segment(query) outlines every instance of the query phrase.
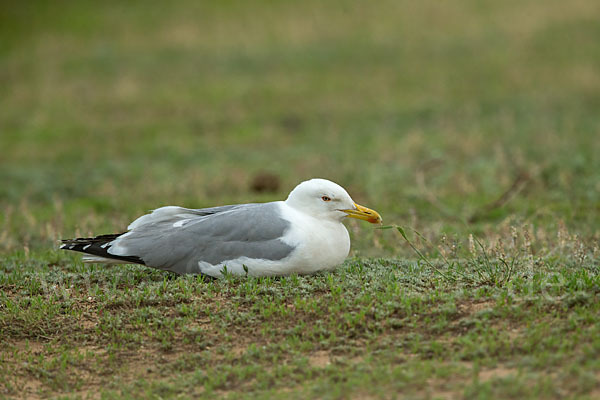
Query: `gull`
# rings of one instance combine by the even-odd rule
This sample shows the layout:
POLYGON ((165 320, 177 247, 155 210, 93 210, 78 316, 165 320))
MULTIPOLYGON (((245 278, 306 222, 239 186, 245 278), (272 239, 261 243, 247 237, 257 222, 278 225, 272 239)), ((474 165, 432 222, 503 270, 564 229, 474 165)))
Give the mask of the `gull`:
POLYGON ((200 209, 191 209, 174 206, 161 207, 133 221, 124 233, 103 235, 90 238, 64 239, 60 248, 85 253, 82 261, 90 263, 121 264, 135 263, 180 274, 201 274, 218 278, 227 273, 238 275, 263 276, 284 276, 292 274, 302 275, 332 270, 344 261, 350 251, 350 237, 342 221, 347 217, 363 220, 375 224, 381 223, 382 217, 375 211, 355 203, 343 187, 328 180, 315 178, 301 183, 292 190, 285 201, 231 205, 200 209))

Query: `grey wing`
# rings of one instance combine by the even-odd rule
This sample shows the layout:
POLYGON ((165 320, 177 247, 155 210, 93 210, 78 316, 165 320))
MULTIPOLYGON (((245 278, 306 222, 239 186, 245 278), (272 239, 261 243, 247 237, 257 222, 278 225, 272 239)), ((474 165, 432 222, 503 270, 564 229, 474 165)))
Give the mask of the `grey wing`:
POLYGON ((132 230, 148 224, 175 222, 187 218, 194 218, 200 216, 205 216, 217 214, 236 209, 240 209, 254 206, 257 204, 239 204, 235 205, 230 205, 199 209, 191 209, 175 206, 167 206, 159 208, 148 214, 142 216, 138 218, 129 225, 127 229, 132 230))
POLYGON ((130 231, 116 239, 107 251, 112 254, 122 256, 135 256, 141 258, 146 265, 179 273, 200 273, 198 262, 205 262, 214 265, 241 257, 275 260, 279 260, 289 255, 295 249, 281 240, 291 223, 281 216, 277 203, 266 203, 218 207, 210 209, 193 210, 176 207, 166 210, 160 209, 156 211, 133 222, 130 226, 130 231), (159 211, 159 215, 140 221, 140 219, 151 216, 159 211))

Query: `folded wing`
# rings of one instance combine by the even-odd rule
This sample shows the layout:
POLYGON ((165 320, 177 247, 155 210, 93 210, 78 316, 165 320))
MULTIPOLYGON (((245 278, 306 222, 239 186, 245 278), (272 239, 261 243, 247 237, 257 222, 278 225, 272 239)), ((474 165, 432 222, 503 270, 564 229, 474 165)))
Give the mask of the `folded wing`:
POLYGON ((182 274, 199 272, 199 262, 216 265, 244 257, 257 259, 278 260, 286 258, 294 248, 281 240, 291 224, 282 217, 277 203, 226 206, 196 210, 174 207, 163 207, 150 214, 140 217, 129 226, 130 231, 117 237, 106 246, 107 257, 124 258, 139 258, 146 265, 182 274))

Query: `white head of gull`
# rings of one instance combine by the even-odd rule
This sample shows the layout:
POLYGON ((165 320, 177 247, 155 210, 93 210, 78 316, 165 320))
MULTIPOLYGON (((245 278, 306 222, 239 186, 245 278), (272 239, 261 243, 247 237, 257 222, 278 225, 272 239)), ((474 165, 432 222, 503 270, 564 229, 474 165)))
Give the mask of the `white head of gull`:
POLYGON ((285 203, 289 206, 299 211, 303 212, 316 218, 340 222, 346 217, 352 217, 366 220, 373 223, 377 223, 381 222, 381 217, 374 211, 355 203, 343 187, 333 182, 323 179, 312 179, 303 182, 296 186, 289 195, 285 203))

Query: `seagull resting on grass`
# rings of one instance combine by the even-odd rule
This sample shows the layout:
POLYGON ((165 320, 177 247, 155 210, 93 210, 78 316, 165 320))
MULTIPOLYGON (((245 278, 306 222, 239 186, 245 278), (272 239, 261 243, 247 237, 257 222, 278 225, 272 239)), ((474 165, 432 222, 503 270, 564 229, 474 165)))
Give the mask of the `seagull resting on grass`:
POLYGON ((258 276, 283 276, 293 274, 309 274, 325 270, 331 270, 344 261, 350 250, 350 240, 348 232, 342 221, 346 216, 381 224, 381 216, 375 211, 357 204, 341 186, 325 179, 312 179, 301 183, 291 192, 286 200, 266 203, 230 205, 201 209, 190 209, 174 206, 161 207, 133 221, 125 233, 104 235, 94 237, 62 240, 61 249, 85 253, 83 262, 115 264, 124 263, 136 263, 181 274, 203 274, 220 278, 225 271, 232 274, 258 276))

